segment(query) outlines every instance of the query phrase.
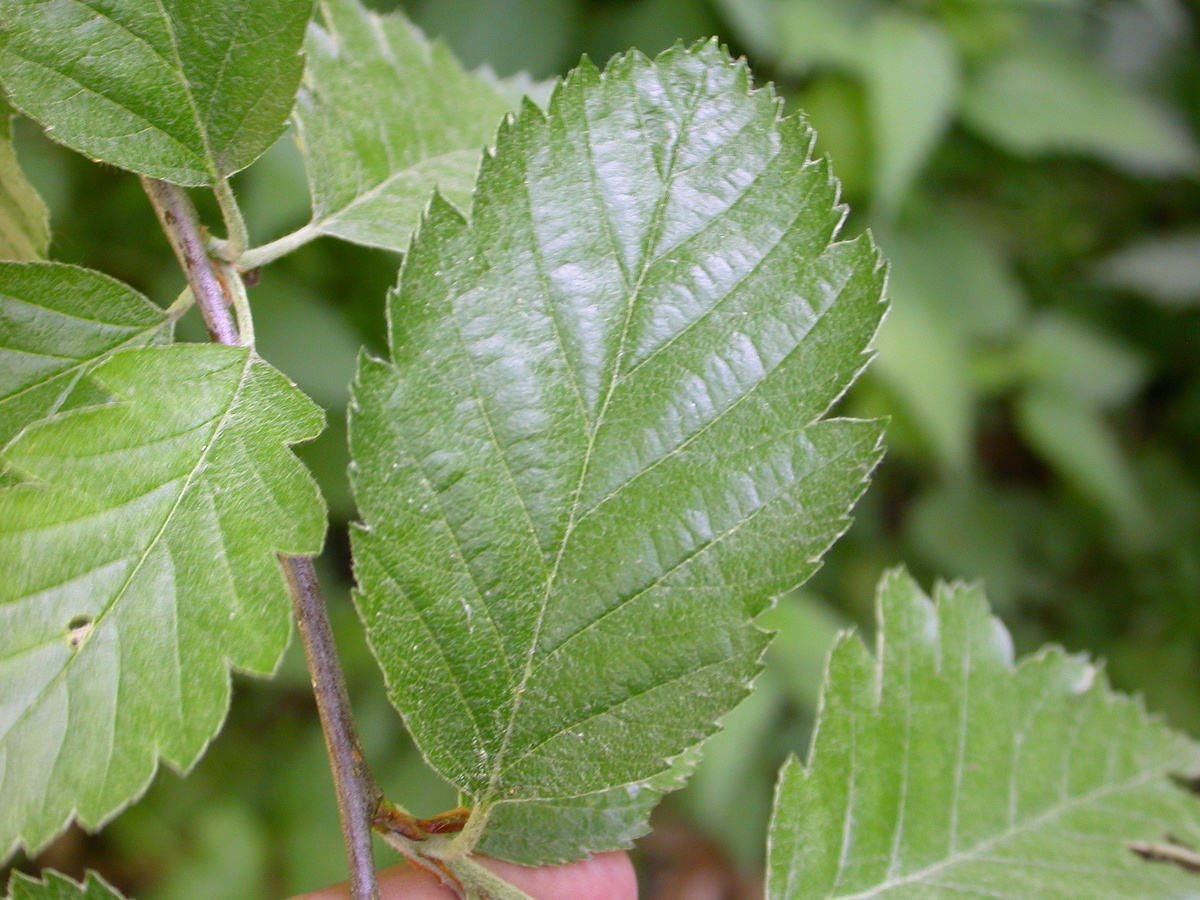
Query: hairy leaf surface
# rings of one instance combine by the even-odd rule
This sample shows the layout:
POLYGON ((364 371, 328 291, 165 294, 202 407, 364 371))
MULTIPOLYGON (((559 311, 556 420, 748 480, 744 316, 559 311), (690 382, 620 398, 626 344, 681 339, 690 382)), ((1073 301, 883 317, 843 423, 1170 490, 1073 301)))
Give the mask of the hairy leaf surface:
MULTIPOLYGON (((603 77, 587 61, 556 91, 546 114, 530 103, 501 129, 495 154, 484 155, 470 224, 444 200, 435 199, 412 244, 390 307, 392 363, 363 359, 355 387, 351 421, 353 480, 364 524, 353 537, 361 614, 395 702, 431 764, 485 810, 499 802, 561 801, 653 779, 744 696, 766 642, 751 620, 776 596, 806 579, 839 532, 877 457, 879 424, 819 418, 856 377, 882 313, 883 271, 868 239, 833 244, 843 213, 826 162, 810 160, 813 134, 800 119, 784 119, 770 90, 751 91, 747 70, 710 44, 667 52, 654 63, 637 53, 616 59, 603 77)), ((575 853, 605 848, 599 832, 587 829, 575 853)), ((513 846, 493 843, 488 852, 531 860, 513 846)))
POLYGON ((321 549, 325 515, 316 487, 286 445, 316 436, 323 420, 319 409, 248 349, 200 345, 177 345, 118 352, 91 375, 116 401, 63 412, 27 427, 7 448, 2 459, 25 481, 0 490, 0 735, 0 854, 20 843, 36 852, 75 815, 87 827, 96 827, 144 789, 160 756, 181 770, 190 767, 221 724, 229 701, 229 667, 271 673, 288 641, 290 603, 276 553, 315 554, 321 549))
POLYGON ((45 871, 41 879, 33 879, 19 872, 14 873, 9 881, 7 900, 114 900, 121 900, 121 895, 94 872, 89 872, 82 883, 78 883, 73 880, 54 871, 45 871))
POLYGON ((12 142, 10 107, 0 99, 0 260, 34 260, 43 258, 47 253, 50 237, 47 209, 21 169, 12 142))
POLYGON ((300 51, 313 0, 8 0, 0 11, 0 76, 15 106, 43 124, 51 137, 93 158, 146 175, 185 185, 206 185, 249 165, 283 132, 305 64, 300 51))
POLYGON ((97 272, 58 263, 0 263, 0 448, 6 444, 26 425, 58 410, 88 370, 116 351, 147 343, 170 328, 165 312, 125 285, 97 272))
POLYGON ((885 578, 878 596, 879 631, 875 659, 855 635, 845 634, 832 652, 808 768, 791 759, 782 773, 769 841, 768 900, 815 900, 819 898, 926 900, 1117 898, 1157 899, 1196 897, 1198 877, 1175 865, 1145 860, 1132 852, 1177 840, 1200 847, 1200 802, 1171 778, 1200 772, 1200 748, 1145 713, 1140 702, 1113 693, 1094 663, 1050 647, 1014 666, 1011 637, 991 614, 980 589, 959 586, 939 589, 935 606, 906 574, 898 571, 885 578))
POLYGON ((309 69, 298 99, 296 116, 312 194, 315 229, 354 242, 403 251, 435 187, 461 210, 467 211, 482 148, 491 143, 502 116, 516 105, 511 92, 480 75, 465 72, 443 43, 428 43, 399 11, 383 17, 367 10, 356 0, 321 0, 324 26, 312 24, 308 38, 309 69))

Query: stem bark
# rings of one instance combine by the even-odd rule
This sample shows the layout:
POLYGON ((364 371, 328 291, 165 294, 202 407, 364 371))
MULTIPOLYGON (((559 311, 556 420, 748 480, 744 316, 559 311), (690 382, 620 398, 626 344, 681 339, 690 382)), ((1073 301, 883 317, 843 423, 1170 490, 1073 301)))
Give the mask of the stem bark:
MULTIPOLYGON (((382 796, 364 760, 352 716, 351 708, 327 613, 311 558, 281 556, 304 648, 332 770, 349 870, 352 900, 379 900, 373 857, 372 824, 382 796)), ((213 342, 236 347, 241 340, 229 307, 234 298, 208 254, 205 237, 192 201, 181 187, 142 176, 143 186, 184 272, 213 342)), ((241 277, 228 269, 228 277, 241 277)))

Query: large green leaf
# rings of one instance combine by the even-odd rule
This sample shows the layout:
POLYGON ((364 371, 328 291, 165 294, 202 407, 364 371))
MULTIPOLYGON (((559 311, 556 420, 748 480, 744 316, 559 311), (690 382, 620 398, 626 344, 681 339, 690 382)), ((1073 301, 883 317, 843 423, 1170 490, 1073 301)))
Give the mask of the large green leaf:
MULTIPOLYGON (((393 363, 362 360, 350 415, 353 480, 364 524, 354 535, 359 608, 394 701, 431 764, 480 806, 572 798, 644 782, 713 730, 713 723, 744 696, 766 641, 751 621, 773 598, 805 579, 838 533, 877 456, 879 424, 819 418, 856 377, 882 312, 883 271, 869 239, 833 244, 843 213, 826 162, 810 160, 812 133, 800 119, 782 119, 771 91, 751 91, 747 71, 711 43, 649 60, 637 53, 617 58, 603 77, 586 61, 556 92, 546 115, 531 103, 501 130, 496 151, 484 157, 470 225, 444 200, 435 199, 413 242, 389 307, 393 363)), ((593 831, 577 854, 605 846, 593 831)), ((512 847, 488 845, 496 856, 515 855, 512 847)))
POLYGON ((33 260, 43 258, 47 253, 50 237, 47 211, 41 199, 29 183, 20 167, 12 141, 10 108, 0 99, 0 260, 33 260))
POLYGON ((9 882, 7 900, 115 900, 121 900, 121 895, 94 872, 89 872, 81 884, 56 872, 47 870, 40 881, 15 871, 9 882))
POLYGON ((100 273, 57 263, 0 263, 0 448, 28 424, 59 409, 88 369, 114 352, 144 344, 168 330, 170 322, 163 311, 126 286, 100 273))
POLYGON ((300 49, 313 0, 7 0, 0 12, 0 76, 15 106, 43 124, 54 139, 100 161, 183 185, 205 185, 248 166, 283 132, 304 67, 300 49))
POLYGON ((321 411, 247 348, 175 344, 117 353, 91 375, 117 401, 61 413, 27 427, 6 450, 2 459, 26 481, 0 490, 0 788, 0 854, 20 843, 36 852, 75 815, 87 827, 96 827, 146 787, 160 756, 182 770, 191 765, 220 726, 228 704, 230 666, 258 673, 272 672, 289 638, 289 599, 276 553, 315 554, 321 546, 325 514, 314 484, 285 445, 312 437, 321 429, 321 411))
POLYGON ((1171 778, 1200 771, 1200 748, 1146 714, 1140 702, 1112 693, 1096 665, 1051 647, 1014 666, 1012 641, 977 587, 940 588, 935 606, 905 573, 886 576, 877 598, 880 623, 875 659, 856 635, 844 635, 831 653, 821 711, 807 768, 794 759, 783 768, 769 843, 768 900, 808 900, 840 898, 906 900, 1125 898, 1180 900, 1197 896, 1196 876, 1176 866, 1146 862, 1130 846, 1164 844, 1169 835, 1193 845, 1200 843, 1200 802, 1171 778))
POLYGON ((435 186, 459 208, 467 211, 482 148, 492 142, 499 122, 516 101, 483 76, 466 73, 442 43, 429 44, 399 12, 384 16, 366 10, 357 0, 321 0, 324 26, 311 25, 308 41, 309 70, 298 99, 296 117, 312 193, 314 230, 355 242, 403 251, 435 186))

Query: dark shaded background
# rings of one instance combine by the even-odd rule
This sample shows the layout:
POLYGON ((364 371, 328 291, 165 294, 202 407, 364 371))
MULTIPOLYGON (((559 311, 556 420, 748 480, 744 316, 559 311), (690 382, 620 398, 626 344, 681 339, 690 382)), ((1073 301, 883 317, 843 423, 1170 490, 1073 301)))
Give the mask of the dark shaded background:
MULTIPOLYGON (((805 752, 826 647, 839 627, 871 624, 874 583, 884 569, 905 560, 926 583, 936 577, 981 579, 1024 650, 1050 640, 1103 655, 1118 686, 1141 692, 1177 725, 1200 734, 1200 61, 1197 6, 1172 0, 425 0, 408 11, 429 33, 444 36, 468 64, 550 78, 587 53, 599 62, 633 45, 648 53, 716 34, 812 119, 852 207, 848 232, 872 227, 892 262, 893 311, 878 342, 880 358, 843 404, 850 414, 890 416, 889 451, 851 529, 807 588, 767 616, 779 635, 757 693, 730 716, 690 786, 667 800, 638 856, 649 898, 754 897, 774 773, 787 752, 805 752)), ((277 898, 345 877, 325 754, 297 647, 272 683, 237 679, 231 721, 189 778, 163 772, 147 796, 96 838, 70 832, 35 863, 77 874, 90 865, 140 900, 277 898)), ((439 812, 455 799, 423 766, 387 702, 350 604, 345 524, 355 515, 345 482, 344 406, 358 347, 381 349, 384 293, 394 280, 399 257, 325 239, 268 268, 252 296, 261 351, 329 410, 331 426, 322 438, 300 451, 325 486, 335 520, 322 568, 369 755, 386 788, 416 811, 439 812)), ((17 130, 22 162, 52 209, 54 258, 102 269, 167 304, 183 283, 135 178, 58 149, 24 122, 17 130)), ((302 162, 287 136, 236 183, 256 242, 302 226, 308 213, 302 162)), ((199 322, 188 318, 180 334, 203 340, 199 322)))

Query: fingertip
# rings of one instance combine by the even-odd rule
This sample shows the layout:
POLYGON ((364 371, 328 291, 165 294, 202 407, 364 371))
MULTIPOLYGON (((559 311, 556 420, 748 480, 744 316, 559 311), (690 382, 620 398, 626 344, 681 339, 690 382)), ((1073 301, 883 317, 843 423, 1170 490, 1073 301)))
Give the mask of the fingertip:
MULTIPOLYGON (((529 868, 490 859, 480 860, 492 871, 529 894, 532 900, 637 900, 637 886, 635 874, 628 855, 623 852, 610 852, 566 866, 529 868)), ((439 884, 434 876, 404 864, 381 871, 377 876, 382 900, 454 900, 453 892, 439 884)), ((348 900, 350 894, 345 884, 298 897, 296 900, 348 900)))

